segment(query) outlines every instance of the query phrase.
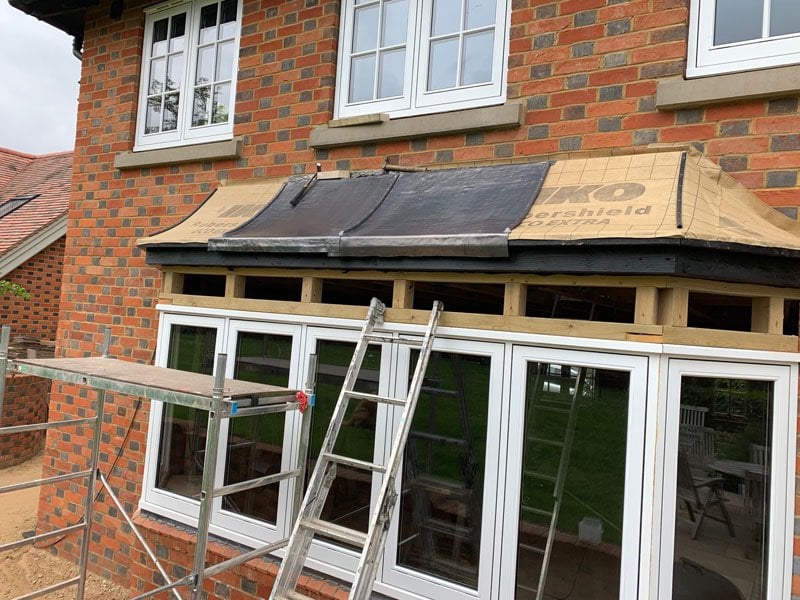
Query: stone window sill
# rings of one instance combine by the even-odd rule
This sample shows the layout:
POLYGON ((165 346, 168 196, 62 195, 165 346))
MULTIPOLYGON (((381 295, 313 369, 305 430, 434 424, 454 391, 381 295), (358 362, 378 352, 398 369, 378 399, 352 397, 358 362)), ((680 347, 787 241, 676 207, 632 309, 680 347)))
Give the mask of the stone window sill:
POLYGON ((238 158, 242 150, 242 137, 237 137, 230 140, 169 148, 119 153, 115 158, 114 167, 123 170, 184 163, 234 158, 238 158))
POLYGON ((705 106, 710 104, 757 99, 763 99, 797 94, 800 89, 800 65, 790 66, 738 73, 718 75, 693 79, 676 78, 663 80, 658 83, 656 98, 656 105, 659 110, 671 110, 705 106))
POLYGON ((316 128, 311 132, 309 145, 317 149, 414 138, 465 132, 487 129, 497 129, 519 127, 523 122, 524 113, 522 103, 508 103, 503 105, 389 120, 382 118, 370 118, 366 123, 348 119, 316 128))

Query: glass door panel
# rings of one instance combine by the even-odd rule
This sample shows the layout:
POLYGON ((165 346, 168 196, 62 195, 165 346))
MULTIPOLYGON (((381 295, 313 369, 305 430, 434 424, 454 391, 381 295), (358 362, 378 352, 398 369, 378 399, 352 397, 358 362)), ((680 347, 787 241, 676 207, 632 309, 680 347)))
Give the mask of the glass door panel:
POLYGON ((771 468, 772 423, 774 399, 773 382, 740 378, 685 376, 681 379, 678 443, 675 459, 677 463, 673 588, 672 598, 677 600, 702 590, 720 593, 727 590, 732 598, 738 592, 750 600, 765 600, 768 559, 769 487, 771 468))
MULTIPOLYGON (((224 479, 226 485, 254 479, 281 472, 283 442, 286 417, 285 413, 273 414, 234 418, 229 421, 224 479)), ((233 378, 284 387, 289 387, 293 339, 291 335, 278 335, 267 333, 242 331, 237 334, 233 378)), ((278 498, 280 483, 269 485, 225 496, 222 502, 222 509, 252 517, 275 525, 278 512, 278 498)))
POLYGON ((525 416, 517 556, 515 599, 535 599, 538 587, 543 583, 545 597, 569 597, 577 599, 617 599, 619 590, 630 376, 629 372, 590 368, 567 364, 528 362, 526 376, 525 416))
MULTIPOLYGON (((459 600, 490 597, 496 580, 492 578, 494 525, 497 514, 498 482, 505 467, 499 459, 507 440, 499 434, 502 411, 506 401, 502 393, 505 348, 502 344, 437 338, 427 368, 403 458, 397 490, 399 497, 387 542, 383 581, 391 586, 409 590, 420 597, 459 600)), ((405 397, 419 352, 403 346, 398 352, 398 370, 395 396, 405 397)), ((400 408, 395 408, 395 429, 398 425, 400 408)))
MULTIPOLYGON (((199 496, 205 455, 205 444, 208 416, 208 411, 168 403, 163 405, 156 483, 156 487, 184 496, 194 498, 199 496)), ((173 324, 171 330, 166 367, 209 375, 213 373, 217 344, 218 332, 216 328, 185 324, 173 324)))
POLYGON ((647 358, 517 347, 513 360, 506 514, 516 516, 508 519, 502 542, 500 597, 525 600, 564 598, 575 600, 613 600, 638 597, 638 584, 644 427, 647 404, 647 358))
MULTIPOLYGON (((315 346, 318 358, 316 377, 316 402, 312 414, 310 449, 307 467, 307 485, 323 442, 355 348, 355 342, 320 339, 315 346)), ((321 519, 364 532, 368 531, 372 483, 373 478, 370 472, 338 464, 336 476, 323 509, 321 519)), ((337 442, 334 448, 334 453, 369 462, 374 461, 376 415, 378 406, 375 402, 351 400, 348 407, 337 442)), ((356 391, 379 394, 382 347, 378 345, 370 345, 367 349, 355 387, 356 391)), ((331 544, 343 545, 319 535, 331 544)))
POLYGON ((662 526, 664 530, 660 562, 660 595, 677 600, 697 597, 744 598, 758 600, 788 597, 790 591, 794 456, 796 432, 796 367, 774 365, 671 359, 667 375, 666 398, 667 409, 662 526))
MULTIPOLYGON (((404 455, 401 498, 398 508, 400 516, 400 533, 397 545, 398 565, 472 588, 477 588, 479 570, 489 393, 490 357, 434 351, 430 359, 404 455)), ((413 351, 410 363, 415 366, 419 352, 413 351)))

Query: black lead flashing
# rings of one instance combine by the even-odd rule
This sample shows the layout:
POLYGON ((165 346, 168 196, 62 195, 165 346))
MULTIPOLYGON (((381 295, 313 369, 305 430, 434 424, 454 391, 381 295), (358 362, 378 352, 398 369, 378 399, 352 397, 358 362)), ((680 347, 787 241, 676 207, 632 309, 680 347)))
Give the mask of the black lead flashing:
POLYGON ((235 253, 296 253, 325 254, 332 257, 345 256, 443 256, 503 257, 508 255, 508 233, 528 215, 550 166, 549 161, 457 169, 373 174, 353 178, 313 180, 291 180, 259 214, 235 229, 208 240, 209 251, 235 253))

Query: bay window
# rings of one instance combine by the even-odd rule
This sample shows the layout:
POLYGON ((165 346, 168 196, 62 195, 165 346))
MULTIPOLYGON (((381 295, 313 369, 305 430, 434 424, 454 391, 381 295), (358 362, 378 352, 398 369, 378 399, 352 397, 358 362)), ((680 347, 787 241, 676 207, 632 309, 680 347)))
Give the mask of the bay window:
MULTIPOLYGON (((790 587, 794 467, 797 366, 788 354, 596 340, 447 327, 435 339, 396 486, 398 498, 373 590, 399 600, 535 599, 541 586, 546 596, 620 600, 684 597, 698 586, 755 599, 786 597, 790 587)), ((293 388, 317 382, 307 466, 312 471, 362 326, 357 320, 171 306, 161 317, 156 364, 211 374, 217 354, 228 353, 227 376, 293 388)), ((141 508, 191 526, 197 522, 208 413, 154 402, 150 417, 149 444, 141 508)), ((297 463, 301 417, 294 412, 222 420, 215 482, 221 486, 289 470, 297 463)), ((298 481, 287 480, 213 500, 210 533, 252 547, 286 538, 291 530, 291 504, 298 481)), ((351 399, 334 452, 369 462, 385 464, 401 408, 351 399)), ((380 474, 340 467, 325 504, 323 519, 365 532, 382 481, 380 474)), ((370 344, 355 389, 383 396, 404 397, 418 351, 407 345, 370 344)), ((335 540, 318 538, 310 545, 307 567, 347 582, 357 566, 358 550, 335 540)), ((406 337, 422 333, 422 325, 392 324, 389 329, 406 337)))
POLYGON ((507 51, 509 6, 506 0, 423 0, 419 3, 408 0, 344 0, 343 21, 340 39, 340 60, 337 84, 336 117, 343 117, 382 112, 397 117, 501 103, 505 100, 505 76, 507 51))

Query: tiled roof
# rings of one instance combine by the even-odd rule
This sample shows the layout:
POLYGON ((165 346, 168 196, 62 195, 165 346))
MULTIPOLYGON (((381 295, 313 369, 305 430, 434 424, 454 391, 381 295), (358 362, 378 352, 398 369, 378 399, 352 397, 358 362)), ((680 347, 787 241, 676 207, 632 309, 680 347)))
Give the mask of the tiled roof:
POLYGON ((36 156, 0 148, 0 205, 15 197, 38 194, 37 197, 4 216, 0 218, 0 255, 23 242, 35 236, 38 232, 66 214, 68 209, 73 152, 65 152, 36 156))

